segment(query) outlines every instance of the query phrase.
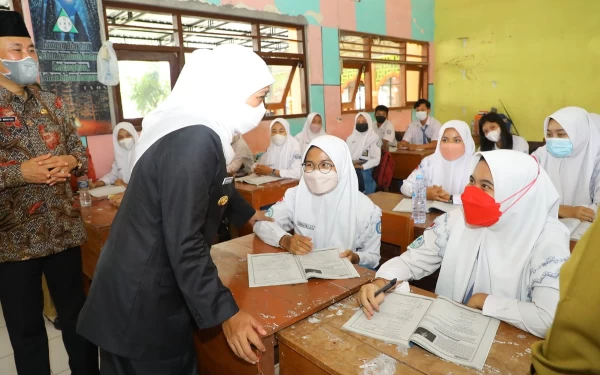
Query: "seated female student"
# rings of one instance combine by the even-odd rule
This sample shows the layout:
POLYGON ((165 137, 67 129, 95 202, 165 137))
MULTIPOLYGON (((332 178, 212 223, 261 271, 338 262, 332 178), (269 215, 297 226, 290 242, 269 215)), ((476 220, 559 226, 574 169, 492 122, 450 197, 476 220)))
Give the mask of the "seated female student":
POLYGON ((600 124, 595 124, 588 114, 584 109, 576 107, 567 107, 557 111, 545 120, 544 126, 546 145, 537 149, 533 154, 550 177, 560 196, 560 203, 559 216, 563 218, 576 218, 583 221, 593 221, 597 213, 600 200, 600 124))
POLYGON ((373 169, 379 165, 381 157, 381 148, 382 142, 373 127, 372 120, 368 113, 360 112, 355 116, 355 127, 352 133, 348 138, 346 142, 350 150, 355 169, 357 173, 361 173, 364 181, 364 194, 370 194, 375 192, 377 185, 373 177, 373 169))
POLYGON ((130 178, 133 160, 134 148, 139 138, 138 134, 133 125, 127 122, 121 122, 113 129, 113 142, 115 158, 110 172, 95 182, 89 185, 93 188, 108 185, 127 186, 130 178))
POLYGON ((300 146, 298 142, 290 133, 290 125, 285 119, 277 118, 270 123, 271 135, 270 145, 267 150, 260 158, 253 168, 254 173, 261 175, 268 175, 285 178, 296 179, 300 179, 301 175, 301 157, 300 146))
POLYGON ((404 181, 401 190, 402 194, 411 197, 413 192, 413 185, 416 181, 417 174, 422 173, 427 186, 427 199, 458 204, 462 203, 460 197, 469 181, 470 174, 473 169, 473 154, 475 150, 475 146, 469 126, 463 121, 453 120, 444 124, 439 132, 438 142, 435 153, 423 159, 419 168, 412 172, 410 176, 404 181))
POLYGON ((310 142, 317 137, 326 134, 323 128, 322 123, 322 116, 318 113, 314 112, 309 114, 306 120, 302 131, 295 136, 301 147, 301 153, 303 154, 306 150, 310 142))
POLYGON ((235 153, 235 156, 231 163, 227 164, 227 173, 231 175, 235 174, 238 175, 246 175, 250 172, 252 167, 254 163, 254 157, 242 135, 238 133, 236 133, 233 138, 231 145, 235 153))
POLYGON ((569 231, 558 219, 559 196, 548 176, 532 156, 510 150, 499 150, 475 154, 481 157, 462 196, 463 208, 437 218, 432 226, 410 245, 408 251, 382 265, 374 282, 362 287, 359 298, 366 315, 370 318, 379 308, 384 296, 373 297, 375 292, 394 278, 404 281, 423 278, 441 269, 435 293, 482 311, 483 315, 493 317, 543 338, 553 320, 559 298, 558 276, 561 266, 569 257, 569 231))
POLYGON ((380 230, 381 210, 367 197, 358 191, 358 182, 348 147, 343 140, 333 136, 325 135, 315 139, 310 143, 304 158, 303 168, 304 172, 298 186, 287 190, 283 199, 268 210, 267 215, 273 218, 274 222, 257 222, 254 226, 254 231, 263 241, 272 246, 280 247, 292 253, 301 255, 309 253, 313 250, 336 246, 345 251, 339 256, 348 258, 352 263, 373 269, 379 265, 381 236, 380 230), (288 234, 293 228, 295 235, 288 234))
POLYGON ((481 143, 480 148, 481 151, 490 151, 498 149, 504 149, 513 150, 529 154, 529 144, 525 139, 519 136, 511 134, 503 120, 497 113, 490 112, 482 117, 479 122, 479 134, 485 136, 480 138, 481 143))

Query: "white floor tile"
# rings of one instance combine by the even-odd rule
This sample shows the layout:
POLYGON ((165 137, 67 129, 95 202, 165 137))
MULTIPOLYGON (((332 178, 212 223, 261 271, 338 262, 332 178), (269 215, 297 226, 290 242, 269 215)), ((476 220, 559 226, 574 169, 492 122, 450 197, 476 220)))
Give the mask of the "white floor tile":
POLYGON ((57 337, 49 341, 50 363, 52 372, 55 374, 59 374, 69 369, 68 356, 61 337, 57 337))
POLYGON ((0 374, 5 375, 18 375, 17 372, 14 361, 13 355, 10 355, 0 359, 0 374))
POLYGON ((6 325, 3 314, 1 304, 0 306, 0 328, 5 327, 6 325))
POLYGON ((71 371, 69 370, 67 370, 58 374, 55 375, 71 375, 71 371))
POLYGON ((50 322, 44 317, 45 325, 47 333, 48 339, 51 340, 57 337, 58 337, 62 336, 62 332, 58 330, 55 329, 54 325, 50 322))
POLYGON ((13 350, 10 341, 7 329, 6 327, 2 327, 1 329, 0 327, 0 358, 4 358, 5 357, 13 354, 13 350))

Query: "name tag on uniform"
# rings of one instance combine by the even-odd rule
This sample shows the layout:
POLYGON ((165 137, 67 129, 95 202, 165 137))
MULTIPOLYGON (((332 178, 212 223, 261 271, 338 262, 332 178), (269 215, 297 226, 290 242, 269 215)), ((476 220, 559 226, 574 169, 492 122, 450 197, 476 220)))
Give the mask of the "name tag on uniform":
POLYGON ((4 117, 0 117, 0 123, 5 123, 14 122, 16 121, 16 117, 12 116, 8 116, 4 117))
POLYGON ((222 185, 224 185, 231 184, 233 181, 233 177, 228 177, 224 179, 222 185))

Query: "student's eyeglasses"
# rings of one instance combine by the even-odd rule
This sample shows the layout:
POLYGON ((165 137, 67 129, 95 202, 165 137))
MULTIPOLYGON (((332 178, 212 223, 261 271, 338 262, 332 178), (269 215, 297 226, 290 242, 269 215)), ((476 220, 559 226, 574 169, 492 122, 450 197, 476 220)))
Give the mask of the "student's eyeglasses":
POLYGON ((321 173, 325 174, 330 173, 334 166, 331 162, 326 161, 322 161, 315 167, 314 163, 310 162, 307 162, 302 164, 303 170, 305 173, 311 173, 316 169, 318 169, 321 173))

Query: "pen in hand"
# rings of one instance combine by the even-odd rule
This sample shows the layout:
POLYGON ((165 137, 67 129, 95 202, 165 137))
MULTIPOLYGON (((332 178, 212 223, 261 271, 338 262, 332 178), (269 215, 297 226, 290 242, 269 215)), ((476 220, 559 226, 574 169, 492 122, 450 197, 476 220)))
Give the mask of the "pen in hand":
POLYGON ((379 294, 384 293, 390 289, 396 284, 397 280, 395 277, 393 280, 392 280, 387 284, 386 285, 375 292, 374 296, 377 297, 379 294))

